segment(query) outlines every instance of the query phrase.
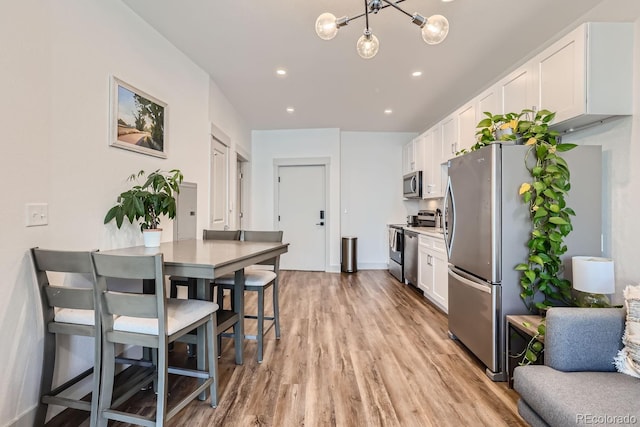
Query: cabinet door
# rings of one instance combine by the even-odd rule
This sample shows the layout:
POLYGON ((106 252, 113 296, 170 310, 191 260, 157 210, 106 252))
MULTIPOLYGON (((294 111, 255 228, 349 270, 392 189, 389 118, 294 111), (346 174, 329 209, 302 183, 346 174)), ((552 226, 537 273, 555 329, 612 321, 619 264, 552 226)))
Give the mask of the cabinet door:
POLYGON ((475 103, 471 103, 458 110, 457 116, 458 122, 458 151, 465 149, 469 150, 471 146, 475 144, 475 134, 477 122, 475 103))
POLYGON ((419 245, 419 259, 418 282, 418 288, 422 290, 426 295, 430 295, 432 293, 433 275, 433 267, 430 262, 431 258, 429 248, 423 245, 419 245))
POLYGON ((533 95, 534 81, 533 72, 531 62, 527 64, 513 72, 499 83, 498 87, 500 91, 502 110, 503 113, 516 112, 518 113, 524 109, 536 109, 535 98, 533 95))
POLYGON ((448 312, 448 271, 447 273, 448 263, 445 251, 434 250, 430 253, 431 257, 431 264, 433 281, 431 285, 433 300, 447 312, 448 312))
POLYGON ((491 88, 477 98, 477 105, 476 118, 478 122, 486 117, 483 113, 488 112, 492 114, 503 114, 502 107, 499 103, 495 88, 491 88))
POLYGON ((413 171, 414 164, 414 147, 413 140, 403 146, 403 157, 402 174, 404 175, 409 173, 413 171))
POLYGON ((423 173, 422 178, 423 198, 430 198, 430 196, 432 186, 433 154, 434 133, 432 128, 423 134, 422 141, 422 169, 423 173))
POLYGON ((457 118, 454 114, 442 120, 441 124, 442 140, 444 160, 447 160, 455 157, 458 150, 457 145, 457 139, 458 135, 457 128, 457 118))
POLYGON ((536 69, 538 73, 539 97, 537 101, 539 106, 548 110, 556 112, 556 121, 562 121, 570 117, 576 116, 584 112, 585 88, 585 63, 584 59, 585 43, 585 26, 581 26, 548 48, 534 60, 536 69))

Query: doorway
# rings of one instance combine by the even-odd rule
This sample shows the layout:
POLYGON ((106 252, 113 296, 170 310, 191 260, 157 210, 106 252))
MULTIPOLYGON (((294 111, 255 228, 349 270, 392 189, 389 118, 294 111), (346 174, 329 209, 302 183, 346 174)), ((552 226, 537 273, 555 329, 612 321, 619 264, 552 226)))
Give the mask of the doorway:
POLYGON ((277 229, 284 231, 284 240, 290 244, 288 253, 281 256, 280 268, 291 270, 326 271, 328 218, 327 213, 327 167, 323 164, 279 165, 277 169, 276 198, 277 214, 276 212, 277 229))

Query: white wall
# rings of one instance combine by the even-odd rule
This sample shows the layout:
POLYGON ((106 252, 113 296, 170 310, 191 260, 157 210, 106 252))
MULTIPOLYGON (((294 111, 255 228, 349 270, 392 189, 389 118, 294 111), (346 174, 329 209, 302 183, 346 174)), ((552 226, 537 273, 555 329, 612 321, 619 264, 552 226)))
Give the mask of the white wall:
POLYGON ((402 201, 402 146, 418 135, 413 133, 366 132, 341 132, 341 235, 346 236, 354 236, 358 237, 357 260, 359 269, 386 269, 388 265, 388 242, 386 225, 392 223, 406 223, 406 215, 417 212, 414 206, 402 201))
MULTIPOLYGON (((2 234, 0 241, 0 340, 5 351, 0 352, 0 425, 30 425, 31 410, 36 406, 42 356, 42 325, 39 300, 26 253, 31 246, 84 250, 96 248, 105 249, 141 244, 142 239, 135 225, 118 230, 114 224, 102 225, 104 214, 127 185, 125 178, 140 169, 146 170, 180 168, 186 180, 198 183, 198 228, 204 228, 208 217, 209 145, 210 123, 215 120, 239 144, 249 150, 250 132, 204 72, 119 1, 53 0, 28 0, 19 2, 3 2, 0 8, 0 92, 0 115, 3 125, 1 166, 5 180, 0 215, 2 234), (110 79, 111 74, 168 103, 167 160, 108 147, 110 79), (46 202, 49 206, 49 226, 28 228, 24 227, 24 205, 29 202, 46 202)), ((60 379, 89 366, 91 346, 82 340, 62 340, 60 379)), ((163 221, 163 240, 171 240, 173 233, 171 221, 163 221)))

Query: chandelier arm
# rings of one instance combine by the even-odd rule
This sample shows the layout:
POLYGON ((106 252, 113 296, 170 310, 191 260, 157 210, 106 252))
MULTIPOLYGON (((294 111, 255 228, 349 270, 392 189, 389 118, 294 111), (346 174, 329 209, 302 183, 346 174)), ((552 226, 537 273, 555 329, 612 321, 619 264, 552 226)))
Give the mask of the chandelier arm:
MULTIPOLYGON (((347 23, 348 23, 357 19, 365 16, 367 14, 366 12, 352 17, 350 17, 347 19, 347 23)), ((382 9, 387 8, 391 6, 388 4, 385 5, 380 8, 382 9)), ((399 0, 395 2, 396 4, 399 3, 406 1, 407 0, 399 0)), ((366 6, 365 11, 368 11, 368 7, 367 8, 366 6)))
POLYGON ((368 14, 369 16, 368 9, 368 1, 366 0, 364 0, 365 10, 365 30, 368 31, 369 29, 369 23, 368 14))
POLYGON ((412 18, 413 18, 413 15, 405 11, 398 6, 397 7, 397 3, 399 3, 405 0, 399 0, 396 2, 395 3, 388 0, 381 0, 385 3, 387 3, 387 6, 383 6, 386 7, 390 6, 392 7, 406 15, 412 18))

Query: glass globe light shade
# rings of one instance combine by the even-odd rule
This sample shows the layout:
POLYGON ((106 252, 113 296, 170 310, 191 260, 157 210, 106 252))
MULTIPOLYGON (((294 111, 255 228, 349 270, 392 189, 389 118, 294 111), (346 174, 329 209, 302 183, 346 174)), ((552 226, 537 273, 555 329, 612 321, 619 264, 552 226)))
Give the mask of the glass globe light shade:
POLYGON ((324 40, 330 40, 334 38, 337 34, 338 30, 338 26, 336 24, 336 19, 335 15, 327 12, 322 14, 317 18, 315 26, 316 32, 319 37, 324 40))
POLYGON ((370 31, 365 31, 365 34, 361 36, 358 40, 356 45, 357 51, 360 56, 365 59, 369 59, 374 57, 378 53, 379 47, 379 42, 376 36, 372 35, 370 31))
POLYGON ((440 15, 433 15, 427 19, 426 23, 422 29, 422 37, 425 43, 432 45, 438 44, 442 42, 446 37, 448 33, 449 27, 448 20, 444 16, 440 15))

